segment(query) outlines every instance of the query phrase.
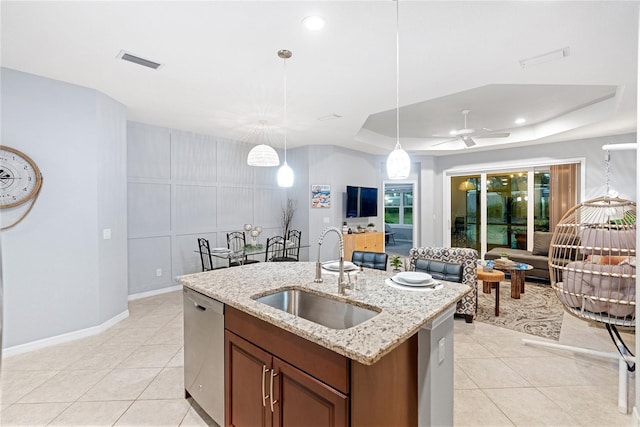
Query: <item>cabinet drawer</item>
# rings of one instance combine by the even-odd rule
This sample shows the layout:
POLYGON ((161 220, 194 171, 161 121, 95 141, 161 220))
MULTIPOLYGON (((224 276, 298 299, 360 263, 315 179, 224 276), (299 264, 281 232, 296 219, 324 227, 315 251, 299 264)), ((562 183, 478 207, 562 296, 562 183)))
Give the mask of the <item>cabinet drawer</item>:
POLYGON ((332 351, 234 308, 227 306, 225 314, 225 328, 276 356, 343 393, 348 394, 350 389, 349 379, 350 375, 350 363, 349 359, 332 351))

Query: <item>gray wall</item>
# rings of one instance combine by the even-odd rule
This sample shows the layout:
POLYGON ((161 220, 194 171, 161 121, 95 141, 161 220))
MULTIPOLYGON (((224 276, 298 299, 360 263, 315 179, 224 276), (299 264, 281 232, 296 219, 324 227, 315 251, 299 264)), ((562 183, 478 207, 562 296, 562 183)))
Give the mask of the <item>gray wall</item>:
MULTIPOLYGON (((606 144, 636 143, 636 134, 620 135, 515 148, 438 157, 435 158, 434 169, 422 168, 425 174, 433 175, 434 185, 427 190, 423 188, 423 193, 431 192, 431 204, 441 206, 443 202, 443 187, 444 171, 469 165, 486 165, 498 163, 505 164, 511 161, 520 164, 524 161, 531 161, 565 159, 585 158, 585 200, 605 196, 605 153, 601 147, 606 144)), ((635 155, 633 151, 611 151, 611 187, 618 191, 620 197, 632 200, 636 199, 636 174, 635 155)), ((423 232, 422 240, 425 245, 441 245, 443 241, 442 229, 445 220, 441 209, 435 209, 433 213, 434 222, 432 232, 423 232)), ((425 215, 422 220, 429 219, 425 215)))
MULTIPOLYGON (((264 227, 258 241, 265 243, 267 237, 281 233, 280 220, 282 207, 286 200, 287 191, 278 187, 276 181, 277 168, 261 168, 246 166, 246 157, 252 145, 199 134, 136 123, 128 123, 128 201, 129 295, 143 293, 177 285, 176 276, 202 271, 197 244, 197 237, 208 238, 212 247, 226 247, 226 232, 241 230, 246 222, 264 227), (160 268, 161 276, 155 275, 160 268)), ((219 266, 227 265, 227 261, 215 259, 219 266)))
MULTIPOLYGON (((1 233, 4 295, 3 347, 10 347, 96 326, 127 310, 126 215, 125 203, 126 181, 126 110, 124 106, 96 91, 3 68, 1 72, 2 84, 2 144, 21 150, 37 163, 44 177, 41 193, 32 211, 19 225, 1 233), (102 240, 103 228, 111 228, 111 240, 102 240)), ((10 224, 27 206, 2 210, 2 225, 10 224)))

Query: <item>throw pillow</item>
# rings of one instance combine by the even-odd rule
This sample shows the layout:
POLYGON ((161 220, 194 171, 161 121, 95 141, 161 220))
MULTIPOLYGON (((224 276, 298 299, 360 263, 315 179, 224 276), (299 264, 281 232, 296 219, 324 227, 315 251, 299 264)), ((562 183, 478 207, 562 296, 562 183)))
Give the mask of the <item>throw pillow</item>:
POLYGON ((532 251, 532 255, 548 256, 549 249, 551 241, 553 234, 553 232, 534 231, 534 246, 532 251))

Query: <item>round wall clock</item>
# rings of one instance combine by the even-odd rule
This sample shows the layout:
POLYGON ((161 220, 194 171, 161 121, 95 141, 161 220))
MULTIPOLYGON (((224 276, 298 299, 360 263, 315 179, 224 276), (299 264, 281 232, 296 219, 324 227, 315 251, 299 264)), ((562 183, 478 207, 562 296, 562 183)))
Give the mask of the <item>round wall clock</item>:
POLYGON ((15 225, 21 221, 31 209, 39 193, 42 183, 42 176, 38 167, 32 159, 20 151, 6 146, 0 146, 0 209, 15 207, 31 200, 32 204, 29 208, 15 223, 10 226, 2 228, 3 230, 15 225))

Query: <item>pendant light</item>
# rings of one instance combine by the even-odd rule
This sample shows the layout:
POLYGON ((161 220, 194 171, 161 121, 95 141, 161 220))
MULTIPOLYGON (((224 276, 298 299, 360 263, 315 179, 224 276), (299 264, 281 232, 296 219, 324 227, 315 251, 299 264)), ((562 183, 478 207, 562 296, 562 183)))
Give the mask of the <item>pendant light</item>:
MULTIPOLYGON (((277 152, 270 145, 263 143, 260 144, 253 147, 250 151, 247 158, 247 163, 249 166, 266 167, 279 166, 279 157, 277 152)), ((260 119, 260 140, 269 142, 265 130, 266 121, 260 119)))
POLYGON ((406 151, 402 149, 400 142, 399 109, 399 82, 400 78, 399 63, 400 54, 399 51, 399 0, 396 0, 396 144, 394 149, 389 155, 387 159, 387 173, 389 179, 405 179, 409 177, 411 163, 409 156, 406 151))
POLYGON ((287 82, 286 73, 286 60, 292 56, 292 52, 288 50, 278 50, 277 56, 283 59, 284 68, 284 113, 283 120, 284 142, 284 162, 277 173, 277 182, 279 187, 283 187, 285 188, 292 187, 294 180, 294 173, 287 163, 287 104, 286 97, 287 91, 286 80, 287 82))

